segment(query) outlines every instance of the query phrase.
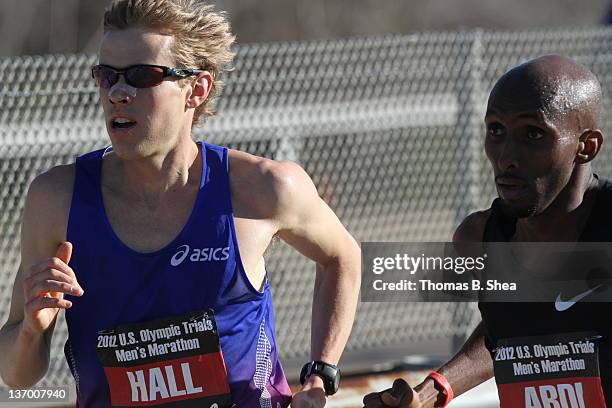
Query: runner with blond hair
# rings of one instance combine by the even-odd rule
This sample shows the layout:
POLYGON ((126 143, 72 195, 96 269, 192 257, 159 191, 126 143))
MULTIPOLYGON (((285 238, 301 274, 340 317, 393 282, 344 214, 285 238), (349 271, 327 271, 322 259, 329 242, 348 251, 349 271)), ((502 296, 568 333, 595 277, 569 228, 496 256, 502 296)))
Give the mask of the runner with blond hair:
POLYGON ((274 161, 192 139, 192 126, 213 113, 211 103, 220 91, 219 75, 232 60, 234 39, 224 14, 198 0, 114 0, 106 12, 98 64, 91 71, 98 86, 111 146, 80 156, 74 164, 56 167, 34 179, 27 196, 21 236, 21 265, 16 276, 9 318, 0 332, 0 374, 9 387, 29 387, 43 377, 48 369, 50 340, 59 310, 65 309, 69 335, 64 351, 77 385, 78 407, 134 406, 283 407, 322 407, 339 386, 337 364, 348 338, 355 314, 360 278, 360 252, 356 243, 320 196, 308 175, 295 163, 274 161), (317 263, 312 314, 311 361, 304 365, 302 389, 292 398, 278 355, 271 295, 263 255, 276 235, 317 263))

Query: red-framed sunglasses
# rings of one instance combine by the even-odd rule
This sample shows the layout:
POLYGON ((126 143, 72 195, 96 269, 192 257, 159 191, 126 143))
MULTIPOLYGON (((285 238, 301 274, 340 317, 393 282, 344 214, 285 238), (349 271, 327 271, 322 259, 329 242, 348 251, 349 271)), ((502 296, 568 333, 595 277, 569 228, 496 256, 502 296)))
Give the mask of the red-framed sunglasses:
POLYGON ((143 64, 133 65, 122 69, 118 69, 111 66, 101 64, 92 67, 91 73, 98 86, 104 89, 110 89, 114 84, 118 82, 120 75, 123 75, 127 84, 136 88, 147 88, 156 86, 162 83, 165 78, 184 78, 204 72, 203 70, 196 69, 174 68, 163 66, 143 64))

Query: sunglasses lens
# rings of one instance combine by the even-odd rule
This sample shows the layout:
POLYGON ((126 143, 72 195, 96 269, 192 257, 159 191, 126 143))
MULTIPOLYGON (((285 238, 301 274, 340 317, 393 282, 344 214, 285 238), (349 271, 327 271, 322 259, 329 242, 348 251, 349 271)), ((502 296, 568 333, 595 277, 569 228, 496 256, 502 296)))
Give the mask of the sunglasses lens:
POLYGON ((131 85, 137 88, 143 88, 152 87, 160 84, 164 78, 164 69, 159 67, 145 66, 136 66, 127 70, 125 73, 126 82, 131 85))
POLYGON ((92 74, 97 83, 100 88, 108 89, 117 82, 118 78, 118 73, 111 69, 107 67, 97 66, 92 69, 92 74))

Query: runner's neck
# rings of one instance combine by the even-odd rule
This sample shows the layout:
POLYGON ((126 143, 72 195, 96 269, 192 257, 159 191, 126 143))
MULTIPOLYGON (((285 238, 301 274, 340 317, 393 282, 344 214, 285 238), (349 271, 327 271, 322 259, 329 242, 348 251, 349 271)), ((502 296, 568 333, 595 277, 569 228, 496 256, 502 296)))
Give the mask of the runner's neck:
POLYGON ((112 153, 103 164, 103 183, 105 187, 133 200, 149 203, 153 205, 163 199, 169 194, 173 194, 189 185, 199 185, 201 176, 201 153, 196 143, 189 139, 189 142, 181 144, 166 154, 144 158, 140 160, 124 160, 112 153))
POLYGON ((578 240, 588 220, 595 202, 597 187, 597 180, 593 175, 589 166, 588 172, 583 171, 573 175, 568 184, 546 210, 540 214, 531 217, 519 218, 516 223, 516 230, 511 240, 518 242, 573 242, 578 240))

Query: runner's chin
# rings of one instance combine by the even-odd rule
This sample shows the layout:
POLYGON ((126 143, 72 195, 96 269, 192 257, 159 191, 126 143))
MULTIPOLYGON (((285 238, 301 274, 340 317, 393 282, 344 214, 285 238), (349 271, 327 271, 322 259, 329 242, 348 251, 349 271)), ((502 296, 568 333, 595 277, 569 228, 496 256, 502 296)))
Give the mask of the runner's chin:
POLYGON ((521 200, 509 200, 501 195, 503 211, 505 214, 514 218, 523 218, 530 217, 536 215, 539 211, 539 207, 535 201, 521 200))
POLYGON ((538 200, 532 192, 528 185, 513 186, 497 183, 497 192, 502 201, 504 213, 515 218, 522 218, 535 215, 538 211, 538 200))

